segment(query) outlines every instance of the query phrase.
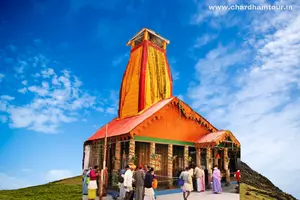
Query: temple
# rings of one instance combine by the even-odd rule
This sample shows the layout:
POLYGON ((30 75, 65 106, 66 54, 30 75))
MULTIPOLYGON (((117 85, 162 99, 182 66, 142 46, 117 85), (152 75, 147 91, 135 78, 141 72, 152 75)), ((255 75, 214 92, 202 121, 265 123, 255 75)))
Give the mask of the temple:
MULTIPOLYGON (((136 165, 147 164, 155 168, 155 172, 159 178, 159 186, 169 188, 174 184, 174 177, 177 177, 179 172, 192 163, 202 166, 207 172, 207 186, 210 187, 211 178, 213 165, 218 165, 223 175, 225 183, 229 184, 232 173, 237 170, 237 165, 240 155, 240 143, 230 131, 218 129, 184 102, 172 94, 172 77, 166 54, 167 46, 170 42, 153 31, 145 28, 140 31, 131 39, 127 43, 131 48, 129 61, 121 83, 118 116, 95 132, 84 144, 83 167, 85 169, 96 164, 102 167, 104 147, 107 151, 106 162, 111 175, 112 181, 114 172, 124 167, 129 163, 135 163, 136 165), (104 138, 107 137, 107 147, 104 146, 104 138)), ((114 185, 113 181, 110 183, 114 185)))

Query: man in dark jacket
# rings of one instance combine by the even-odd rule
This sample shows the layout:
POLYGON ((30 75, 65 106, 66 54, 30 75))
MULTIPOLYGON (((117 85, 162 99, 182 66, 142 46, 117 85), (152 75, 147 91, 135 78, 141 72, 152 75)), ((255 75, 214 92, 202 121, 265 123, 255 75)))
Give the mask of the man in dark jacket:
POLYGON ((139 166, 138 170, 135 172, 134 176, 136 188, 135 189, 135 200, 143 200, 144 190, 145 173, 142 166, 139 166))

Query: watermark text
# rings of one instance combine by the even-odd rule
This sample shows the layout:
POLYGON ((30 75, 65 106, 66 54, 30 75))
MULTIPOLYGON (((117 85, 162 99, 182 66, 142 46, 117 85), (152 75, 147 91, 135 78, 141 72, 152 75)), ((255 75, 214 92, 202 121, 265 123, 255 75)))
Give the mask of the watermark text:
POLYGON ((277 11, 292 10, 293 8, 293 6, 289 5, 252 5, 254 4, 246 5, 240 5, 236 4, 234 5, 212 5, 208 6, 209 8, 209 10, 219 10, 236 11, 253 11, 251 10, 262 11, 266 10, 273 11, 277 11))

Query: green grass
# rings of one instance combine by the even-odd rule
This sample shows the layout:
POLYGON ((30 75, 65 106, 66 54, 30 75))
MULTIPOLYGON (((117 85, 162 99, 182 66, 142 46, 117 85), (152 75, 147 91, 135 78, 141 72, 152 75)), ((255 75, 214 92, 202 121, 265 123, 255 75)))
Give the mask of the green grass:
POLYGON ((240 187, 240 199, 243 200, 275 200, 275 199, 267 195, 266 196, 266 192, 262 190, 256 188, 245 184, 241 184, 240 187), (248 195, 245 194, 248 193, 248 195))
POLYGON ((54 182, 43 185, 14 190, 4 190, 0 191, 0 200, 81 200, 82 198, 82 192, 81 177, 79 176, 80 177, 75 177, 54 182))

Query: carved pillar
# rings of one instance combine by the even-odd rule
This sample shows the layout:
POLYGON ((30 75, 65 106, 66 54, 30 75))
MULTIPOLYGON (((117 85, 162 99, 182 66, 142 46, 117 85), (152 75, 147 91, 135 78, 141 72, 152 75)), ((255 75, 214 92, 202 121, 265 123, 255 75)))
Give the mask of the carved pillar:
POLYGON ((199 167, 201 167, 201 150, 202 149, 198 148, 196 150, 196 165, 199 167))
POLYGON ((208 172, 208 184, 207 188, 209 189, 211 188, 212 176, 212 152, 210 147, 209 146, 206 150, 206 159, 207 167, 206 165, 208 172))
POLYGON ((189 153, 188 155, 189 151, 188 153, 188 147, 186 144, 184 147, 184 162, 185 166, 183 167, 188 167, 189 163, 188 159, 189 157, 189 153))
POLYGON ((121 167, 120 163, 121 164, 120 160, 121 162, 121 142, 119 141, 116 142, 115 151, 115 165, 114 169, 117 170, 119 170, 121 167))
POLYGON ((217 155, 218 154, 218 150, 216 147, 214 150, 214 161, 213 168, 216 164, 219 168, 217 155))
POLYGON ((170 144, 168 146, 168 176, 169 186, 172 186, 173 184, 173 177, 172 179, 173 175, 173 146, 174 145, 170 144))
POLYGON ((153 156, 155 153, 155 143, 150 143, 150 153, 149 151, 150 155, 150 167, 154 167, 155 163, 154 162, 153 156))
POLYGON ((104 167, 100 164, 103 162, 103 157, 104 153, 103 151, 105 147, 104 148, 104 143, 101 141, 103 140, 99 141, 98 141, 95 143, 96 147, 96 166, 97 164, 100 168, 101 169, 104 167))
POLYGON ((144 32, 143 40, 149 40, 149 34, 147 30, 144 32))
POLYGON ((129 144, 129 161, 127 162, 131 163, 134 163, 135 151, 135 143, 134 139, 130 139, 129 144))
POLYGON ((228 149, 229 148, 224 148, 224 168, 226 176, 226 184, 227 186, 230 185, 230 175, 229 164, 228 149))
POLYGON ((132 50, 135 46, 135 41, 132 41, 131 44, 131 45, 132 50))
POLYGON ((167 45, 165 41, 163 43, 163 49, 166 50, 166 45, 167 45))

